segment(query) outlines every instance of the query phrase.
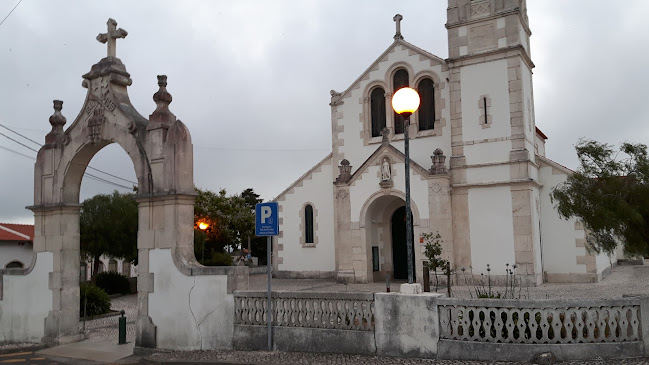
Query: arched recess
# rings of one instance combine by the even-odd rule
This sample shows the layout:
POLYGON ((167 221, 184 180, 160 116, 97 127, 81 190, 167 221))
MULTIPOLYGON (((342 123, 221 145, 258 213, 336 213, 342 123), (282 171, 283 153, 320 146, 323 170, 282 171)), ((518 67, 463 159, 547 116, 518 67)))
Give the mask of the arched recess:
MULTIPOLYGON (((400 191, 394 189, 390 189, 385 191, 380 191, 373 194, 367 199, 360 211, 359 222, 360 236, 367 254, 367 276, 373 281, 383 281, 388 274, 393 276, 391 225, 391 220, 395 211, 401 207, 405 207, 405 195, 400 191), (380 271, 373 271, 373 252, 378 246, 379 258, 381 260, 380 271)), ((414 203, 410 205, 413 215, 413 226, 418 227, 420 223, 420 215, 417 207, 414 203)))
MULTIPOLYGON (((401 199, 405 202, 405 195, 402 191, 398 190, 392 188, 387 190, 382 191, 378 191, 374 193, 367 198, 360 211, 359 220, 360 227, 363 228, 365 224, 366 217, 368 210, 373 203, 382 197, 387 196, 392 196, 397 197, 401 199)), ((420 226, 420 218, 419 209, 414 201, 411 200, 411 208, 413 220, 413 226, 420 226)))

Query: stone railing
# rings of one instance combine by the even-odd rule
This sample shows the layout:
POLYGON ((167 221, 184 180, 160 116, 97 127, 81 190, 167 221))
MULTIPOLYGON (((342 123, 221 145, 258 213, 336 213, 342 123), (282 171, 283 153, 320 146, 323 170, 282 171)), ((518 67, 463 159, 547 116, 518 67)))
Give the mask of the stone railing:
POLYGON ((531 344, 582 344, 612 342, 633 342, 642 340, 642 331, 640 311, 640 299, 632 298, 613 300, 498 300, 488 299, 464 300, 440 298, 438 304, 440 339, 496 343, 531 344))
MULTIPOLYGON (((272 325, 278 327, 294 327, 343 330, 373 331, 375 323, 374 312, 374 295, 370 293, 318 293, 296 292, 272 292, 272 325)), ((234 295, 235 305, 235 325, 250 325, 265 326, 267 322, 267 293, 256 291, 236 291, 234 295)))

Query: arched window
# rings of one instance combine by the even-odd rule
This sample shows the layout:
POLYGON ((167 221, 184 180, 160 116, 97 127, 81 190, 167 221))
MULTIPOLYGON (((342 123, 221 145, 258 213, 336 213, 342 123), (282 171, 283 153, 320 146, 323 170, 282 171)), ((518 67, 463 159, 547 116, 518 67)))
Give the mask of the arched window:
POLYGON ((117 272, 117 261, 114 259, 110 259, 108 265, 108 271, 111 272, 117 272))
POLYGON ((24 266, 21 262, 17 261, 13 261, 6 264, 5 268, 9 269, 14 268, 23 268, 24 266))
POLYGON ((418 85, 418 91, 421 102, 418 111, 419 121, 419 130, 429 130, 434 128, 435 116, 434 84, 430 78, 423 78, 418 85))
POLYGON ((382 87, 378 87, 373 89, 370 96, 371 116, 371 129, 372 137, 376 137, 381 135, 381 131, 386 127, 386 114, 385 95, 385 91, 382 87))
MULTIPOLYGON (((409 86, 409 76, 407 70, 403 69, 398 69, 400 70, 396 71, 393 77, 393 95, 401 88, 409 86)), ((404 120, 403 117, 395 112, 394 115, 394 133, 397 134, 403 133, 403 124, 404 120)))
POLYGON ((313 211, 313 207, 310 205, 306 205, 304 213, 305 233, 305 244, 314 244, 314 230, 313 211))

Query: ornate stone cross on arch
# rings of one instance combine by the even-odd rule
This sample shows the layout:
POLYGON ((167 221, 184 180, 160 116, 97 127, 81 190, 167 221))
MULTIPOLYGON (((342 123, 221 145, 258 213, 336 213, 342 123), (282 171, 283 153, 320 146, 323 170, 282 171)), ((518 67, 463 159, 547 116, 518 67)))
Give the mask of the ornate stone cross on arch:
POLYGON ((393 21, 395 21, 396 25, 396 32, 393 38, 396 39, 403 39, 403 36, 401 35, 400 28, 400 23, 403 18, 403 16, 399 14, 397 14, 393 17, 393 21))
POLYGON ((107 43, 107 57, 116 57, 116 38, 124 38, 128 35, 127 31, 121 28, 117 29, 117 23, 113 18, 109 18, 107 22, 107 33, 100 33, 96 38, 99 42, 103 43, 107 43))

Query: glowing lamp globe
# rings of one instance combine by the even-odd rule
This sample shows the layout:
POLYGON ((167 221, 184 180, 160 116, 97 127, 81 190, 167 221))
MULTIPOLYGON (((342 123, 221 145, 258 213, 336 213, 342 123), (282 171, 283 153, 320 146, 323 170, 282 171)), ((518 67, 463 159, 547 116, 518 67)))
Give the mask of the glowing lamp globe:
POLYGON ((209 226, 208 224, 204 222, 200 222, 198 225, 201 230, 204 230, 208 228, 209 226))
POLYGON ((420 98, 417 92, 413 88, 405 87, 398 90, 394 95, 392 99, 392 106, 395 112, 406 117, 409 116, 417 110, 420 104, 420 98))

